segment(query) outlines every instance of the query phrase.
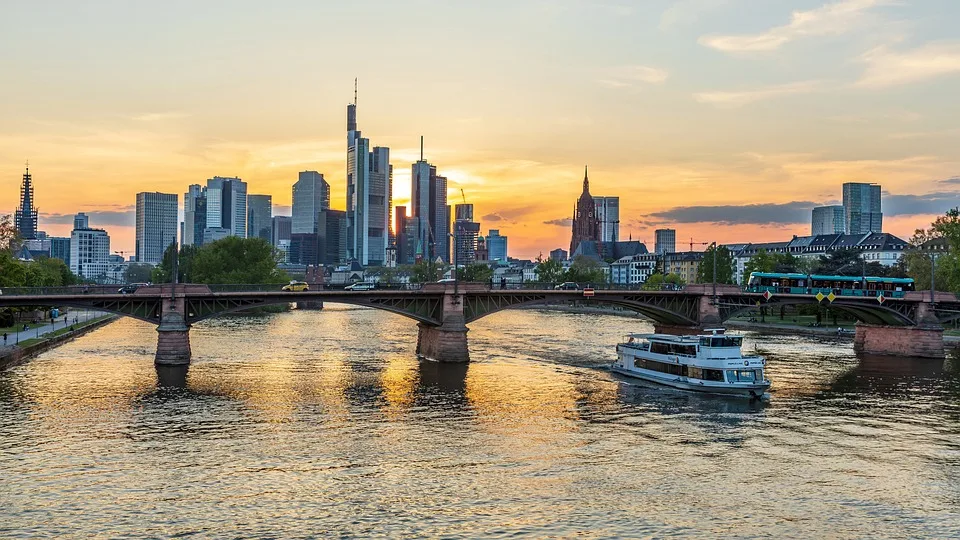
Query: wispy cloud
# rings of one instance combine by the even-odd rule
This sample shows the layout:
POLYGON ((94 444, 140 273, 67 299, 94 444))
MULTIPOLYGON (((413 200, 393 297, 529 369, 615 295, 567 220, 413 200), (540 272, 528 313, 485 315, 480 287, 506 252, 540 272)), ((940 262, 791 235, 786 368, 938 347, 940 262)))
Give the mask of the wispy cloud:
POLYGON ((883 213, 887 216, 901 216, 922 215, 941 214, 952 208, 960 206, 960 194, 953 192, 937 192, 921 195, 895 195, 883 194, 883 213))
MULTIPOLYGON (((126 207, 126 210, 83 211, 89 217, 90 227, 99 228, 114 226, 135 226, 136 211, 134 207, 126 207)), ((72 224, 74 221, 75 214, 53 213, 41 213, 41 220, 43 223, 56 224, 72 224)))
POLYGON ((878 47, 864 54, 860 59, 867 67, 855 86, 867 88, 882 88, 919 82, 946 75, 960 73, 960 41, 930 43, 911 50, 900 52, 892 51, 887 47, 878 47))
POLYGON ((793 12, 789 23, 757 34, 709 36, 703 36, 698 40, 700 44, 725 52, 758 52, 775 50, 787 43, 800 37, 843 34, 863 24, 869 19, 866 15, 871 8, 890 3, 888 0, 844 0, 837 2, 829 3, 813 10, 793 12))
POLYGON ((572 218, 557 218, 559 219, 554 219, 543 221, 544 224, 557 226, 570 227, 572 224, 572 218))
POLYGON ((766 203, 762 204, 710 206, 694 206, 678 207, 660 212, 650 214, 650 216, 670 223, 715 223, 727 225, 751 224, 755 225, 808 223, 810 219, 810 212, 818 203, 806 201, 794 201, 781 204, 766 203))
POLYGON ((730 108, 738 107, 752 103, 781 96, 810 93, 819 90, 822 86, 821 81, 802 81, 786 84, 767 86, 747 90, 735 91, 716 91, 695 93, 693 97, 697 102, 730 108))
POLYGON ((602 85, 612 88, 624 88, 633 87, 642 84, 660 84, 664 82, 668 79, 669 75, 665 70, 659 68, 641 65, 632 65, 628 66, 621 66, 609 69, 605 74, 603 78, 598 81, 602 85))

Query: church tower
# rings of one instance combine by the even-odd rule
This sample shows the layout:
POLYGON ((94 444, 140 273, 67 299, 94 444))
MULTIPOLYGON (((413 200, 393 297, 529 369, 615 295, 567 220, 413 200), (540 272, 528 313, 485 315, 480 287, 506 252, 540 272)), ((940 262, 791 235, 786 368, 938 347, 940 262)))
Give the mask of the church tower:
POLYGON ((582 241, 600 241, 600 223, 597 215, 595 202, 589 191, 589 183, 586 165, 583 183, 583 190, 576 204, 573 217, 572 228, 572 236, 570 249, 571 258, 582 241))

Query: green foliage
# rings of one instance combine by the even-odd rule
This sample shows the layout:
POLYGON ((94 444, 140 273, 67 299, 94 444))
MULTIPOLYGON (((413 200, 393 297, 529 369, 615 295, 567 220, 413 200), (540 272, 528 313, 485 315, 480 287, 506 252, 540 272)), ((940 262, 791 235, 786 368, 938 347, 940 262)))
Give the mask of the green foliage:
POLYGON ((563 276, 563 281, 569 281, 579 283, 601 284, 606 283, 606 275, 600 262, 588 257, 580 255, 575 258, 572 264, 563 276))
POLYGON ((700 283, 711 283, 732 284, 734 276, 734 263, 732 254, 726 246, 720 246, 718 250, 716 246, 712 246, 706 250, 698 268, 698 276, 697 281, 700 283), (714 259, 716 256, 716 280, 713 274, 714 270, 714 259))
POLYGON ((410 281, 413 283, 426 283, 435 282, 439 280, 446 270, 446 266, 437 264, 431 261, 421 260, 412 266, 410 270, 410 281))
POLYGON ((681 276, 672 273, 665 275, 661 273, 656 273, 649 276, 642 286, 642 290, 660 290, 664 289, 664 285, 671 285, 676 288, 683 287, 685 283, 681 276))
POLYGON ((561 262, 553 259, 543 259, 539 256, 537 260, 538 264, 536 270, 538 282, 547 283, 556 283, 564 281, 564 270, 561 262))
POLYGON ((808 273, 809 266, 805 260, 786 253, 779 253, 771 254, 762 249, 747 261, 744 266, 744 282, 748 279, 750 274, 754 272, 777 273, 808 273))
POLYGON ((20 261, 14 258, 10 250, 2 250, 0 254, 0 287, 45 287, 71 285, 78 282, 77 277, 72 274, 64 262, 58 259, 43 257, 33 261, 20 261))
MULTIPOLYGON (((277 256, 273 247, 261 238, 241 238, 231 236, 203 246, 185 246, 180 249, 177 264, 180 283, 235 284, 278 284, 288 282, 287 276, 277 268, 277 256)), ((152 278, 153 283, 169 283, 173 281, 174 256, 175 249, 172 244, 166 250, 160 265, 153 269, 152 278)))
POLYGON ((126 283, 145 283, 151 281, 154 267, 148 264, 142 263, 129 263, 125 271, 124 279, 126 283))
POLYGON ((812 273, 826 275, 841 275, 852 276, 863 275, 863 260, 857 250, 851 249, 835 250, 826 255, 821 255, 813 268, 812 273))
POLYGON ((931 287, 931 269, 935 268, 935 290, 960 293, 960 209, 954 208, 937 218, 928 229, 917 229, 910 242, 915 249, 905 252, 897 268, 915 281, 915 289, 928 291, 931 287), (944 239, 948 247, 946 252, 934 252, 935 264, 931 259, 931 253, 917 249, 924 243, 936 239, 944 239))
POLYGON ((458 279, 465 282, 486 283, 490 281, 493 275, 493 271, 488 265, 480 263, 474 263, 458 270, 458 279))
POLYGON ((12 250, 19 246, 20 242, 19 234, 15 226, 11 215, 0 216, 0 250, 12 250))

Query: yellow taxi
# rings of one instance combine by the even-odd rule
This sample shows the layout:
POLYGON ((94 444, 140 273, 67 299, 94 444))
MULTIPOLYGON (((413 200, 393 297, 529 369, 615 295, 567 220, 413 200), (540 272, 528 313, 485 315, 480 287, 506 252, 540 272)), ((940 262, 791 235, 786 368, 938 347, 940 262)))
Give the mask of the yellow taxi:
POLYGON ((282 291, 289 292, 296 292, 309 291, 309 286, 306 282, 300 281, 291 281, 289 284, 282 287, 282 291))

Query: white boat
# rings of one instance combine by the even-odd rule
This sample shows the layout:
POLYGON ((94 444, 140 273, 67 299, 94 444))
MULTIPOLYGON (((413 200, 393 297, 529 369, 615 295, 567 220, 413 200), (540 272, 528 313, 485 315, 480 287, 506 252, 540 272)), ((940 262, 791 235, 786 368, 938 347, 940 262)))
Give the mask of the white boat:
POLYGON ((626 341, 617 345, 618 359, 610 368, 616 373, 680 389, 708 393, 763 398, 770 385, 764 374, 765 359, 758 356, 743 356, 741 349, 743 336, 725 335, 723 329, 707 329, 708 334, 691 336, 680 336, 665 334, 629 334, 626 341))

